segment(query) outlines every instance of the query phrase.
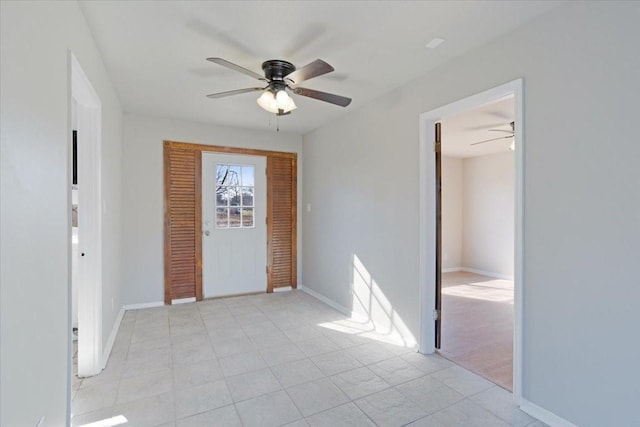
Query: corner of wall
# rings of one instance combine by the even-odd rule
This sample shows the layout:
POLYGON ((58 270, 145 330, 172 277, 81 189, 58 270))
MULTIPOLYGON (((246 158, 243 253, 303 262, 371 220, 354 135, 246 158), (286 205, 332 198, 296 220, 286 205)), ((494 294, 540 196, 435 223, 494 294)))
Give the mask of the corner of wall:
POLYGON ((520 409, 524 412, 541 421, 547 424, 551 427, 578 427, 578 426, 547 410, 523 398, 521 402, 520 409))
POLYGON ((119 312, 115 320, 111 331, 109 335, 105 346, 103 350, 102 361, 102 368, 103 370, 106 366, 118 333, 125 311, 124 307, 122 307, 119 312))

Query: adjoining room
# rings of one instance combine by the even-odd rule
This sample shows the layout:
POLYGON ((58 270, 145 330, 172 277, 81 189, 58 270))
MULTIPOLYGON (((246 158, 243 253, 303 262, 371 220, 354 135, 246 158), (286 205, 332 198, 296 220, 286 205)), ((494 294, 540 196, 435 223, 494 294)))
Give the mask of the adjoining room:
POLYGON ((440 353, 448 358, 508 390, 512 390, 513 373, 514 261, 514 98, 510 97, 482 107, 451 116, 442 121, 442 341, 440 353))

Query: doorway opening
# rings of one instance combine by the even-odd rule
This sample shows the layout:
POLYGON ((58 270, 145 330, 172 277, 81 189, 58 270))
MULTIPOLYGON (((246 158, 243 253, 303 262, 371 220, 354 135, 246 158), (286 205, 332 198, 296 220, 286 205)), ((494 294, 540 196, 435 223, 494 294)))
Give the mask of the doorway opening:
MULTIPOLYGON (((462 345, 476 342, 483 343, 483 338, 458 324, 459 330, 455 330, 455 323, 446 324, 455 317, 455 312, 465 310, 454 303, 473 300, 468 295, 474 295, 479 301, 481 295, 492 294, 483 298, 498 300, 508 298, 510 284, 498 281, 513 279, 513 304, 504 301, 507 313, 512 310, 511 321, 502 319, 502 336, 511 335, 511 342, 506 337, 506 354, 512 358, 512 387, 515 402, 520 403, 522 383, 522 279, 523 261, 522 234, 523 227, 522 204, 523 196, 522 81, 520 79, 422 114, 420 118, 420 254, 421 323, 420 353, 433 353, 438 346, 446 357, 460 350, 446 334, 457 334, 462 345), (483 165, 490 156, 489 150, 494 142, 498 142, 505 159, 512 158, 511 212, 494 213, 501 232, 510 227, 513 233, 510 242, 513 255, 502 255, 503 263, 512 265, 501 273, 497 267, 485 270, 477 264, 464 265, 463 250, 470 261, 476 255, 486 257, 496 252, 477 243, 483 240, 472 234, 466 237, 472 243, 468 249, 451 249, 463 239, 464 226, 456 231, 451 211, 461 213, 458 222, 464 223, 465 216, 471 230, 477 229, 480 215, 477 207, 468 210, 458 198, 439 199, 439 192, 449 190, 443 180, 440 188, 437 173, 436 158, 441 157, 445 179, 458 169, 457 176, 464 181, 465 160, 470 184, 468 189, 469 203, 486 203, 489 192, 477 188, 487 177, 478 176, 479 172, 495 172, 491 166, 483 165), (452 146, 447 147, 447 122, 464 113, 481 109, 494 109, 494 121, 482 124, 485 135, 471 141, 467 140, 466 145, 498 137, 502 134, 509 137, 473 146, 477 151, 486 153, 482 162, 475 159, 451 161, 445 150, 451 154, 452 146), (499 102, 512 103, 511 116, 499 117, 494 104, 499 102), (439 222, 437 205, 440 201, 449 205, 442 208, 442 215, 450 216, 439 222), (511 215, 511 226, 504 219, 505 215, 511 215), (436 139, 436 127, 440 128, 440 140, 436 139), (512 140, 514 151, 509 151, 512 140)), ((488 362, 499 362, 494 355, 488 354, 488 362)), ((492 349, 491 344, 484 338, 488 348, 492 349)), ((467 127, 480 126, 468 122, 467 127)), ((496 181, 499 177, 491 175, 491 180, 496 181)), ((475 360, 481 360, 483 356, 475 356, 475 360)), ((509 185, 505 182, 499 182, 504 187, 509 185)), ((462 361, 453 359, 464 367, 462 361)), ((455 181, 448 177, 449 184, 455 181)), ((504 386, 500 381, 492 380, 504 386)))
MULTIPOLYGON (((71 224, 69 239, 71 251, 69 269, 71 273, 69 334, 73 342, 75 327, 77 331, 77 377, 86 377, 98 374, 105 366, 102 351, 102 236, 101 155, 101 101, 75 56, 70 52, 71 92, 70 90, 71 126, 69 150, 70 180, 69 192, 71 224)), ((70 362, 76 363, 74 359, 76 346, 71 346, 70 362)))
POLYGON ((512 390, 513 350, 514 190, 514 151, 513 130, 515 126, 514 97, 510 96, 498 101, 443 118, 440 123, 441 131, 440 169, 441 173, 441 245, 440 249, 441 317, 440 343, 435 344, 441 355, 508 390, 512 390))

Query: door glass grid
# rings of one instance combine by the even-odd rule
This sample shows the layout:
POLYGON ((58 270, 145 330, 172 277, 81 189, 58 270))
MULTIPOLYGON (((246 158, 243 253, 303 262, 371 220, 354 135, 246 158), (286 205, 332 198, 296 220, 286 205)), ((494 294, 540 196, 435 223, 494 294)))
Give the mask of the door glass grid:
POLYGON ((216 200, 215 204, 216 220, 216 228, 220 229, 237 228, 254 228, 254 211, 255 207, 254 202, 254 190, 255 186, 254 177, 255 168, 251 165, 223 164, 216 164, 216 200))

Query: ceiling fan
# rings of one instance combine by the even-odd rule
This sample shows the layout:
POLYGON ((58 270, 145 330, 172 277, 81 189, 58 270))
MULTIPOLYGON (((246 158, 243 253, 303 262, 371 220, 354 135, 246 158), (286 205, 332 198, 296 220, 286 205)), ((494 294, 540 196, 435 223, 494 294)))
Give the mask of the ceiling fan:
MULTIPOLYGON (((482 144, 493 141, 504 139, 513 139, 515 134, 515 122, 513 121, 508 124, 511 128, 510 130, 498 129, 489 129, 488 131, 509 133, 509 135, 502 136, 481 141, 470 144, 472 146, 482 144)), ((509 146, 509 148, 512 152, 515 148, 515 144, 513 140, 509 146)))
POLYGON ((257 101, 258 105, 267 111, 280 116, 289 114, 297 107, 288 92, 345 107, 351 103, 351 98, 301 87, 297 87, 298 84, 309 79, 332 72, 334 68, 324 61, 318 59, 298 69, 291 63, 283 60, 266 60, 262 65, 264 76, 221 58, 213 57, 206 60, 244 74, 266 83, 265 87, 254 87, 216 93, 207 95, 208 98, 215 99, 245 93, 259 91, 263 92, 257 101))

